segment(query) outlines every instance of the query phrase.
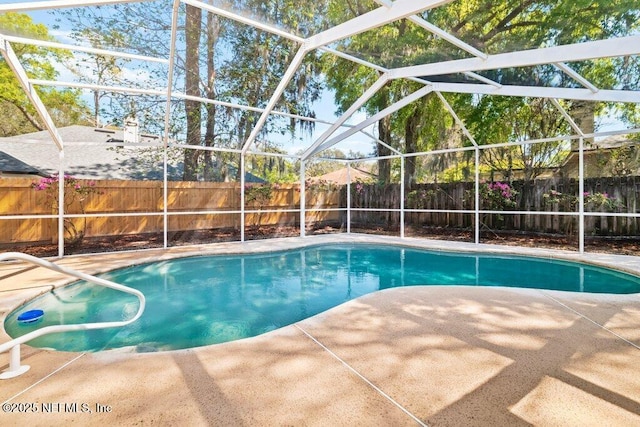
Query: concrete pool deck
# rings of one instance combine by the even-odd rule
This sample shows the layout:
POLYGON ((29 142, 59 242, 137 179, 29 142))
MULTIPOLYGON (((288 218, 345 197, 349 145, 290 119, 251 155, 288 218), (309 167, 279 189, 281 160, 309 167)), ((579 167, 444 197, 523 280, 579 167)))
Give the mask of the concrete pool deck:
MULTIPOLYGON (((411 287, 390 289, 356 299, 311 318, 258 337, 195 349, 155 353, 132 353, 118 350, 96 353, 64 353, 22 346, 23 363, 32 367, 25 375, 0 382, 0 425, 101 425, 105 423, 123 425, 423 425, 442 426, 483 425, 614 425, 640 425, 640 295, 585 294, 527 289, 467 287, 411 287)), ((268 251, 328 242, 398 243, 426 248, 526 254, 606 264, 640 274, 640 258, 590 253, 583 255, 568 252, 412 239, 342 234, 143 251, 68 257, 55 262, 90 274, 140 262, 207 253, 229 253, 268 251)), ((70 280, 56 273, 20 263, 0 263, 0 315, 2 319, 21 302, 70 280)), ((0 371, 8 367, 8 353, 1 354, 0 371)), ((10 338, 2 331, 1 343, 10 338)))

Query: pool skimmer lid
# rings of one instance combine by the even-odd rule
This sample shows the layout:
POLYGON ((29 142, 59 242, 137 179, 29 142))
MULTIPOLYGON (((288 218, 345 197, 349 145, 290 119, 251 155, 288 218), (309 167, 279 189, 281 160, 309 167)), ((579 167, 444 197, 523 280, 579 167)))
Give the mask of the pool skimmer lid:
POLYGON ((24 312, 19 315, 17 319, 19 323, 24 324, 28 324, 36 322, 41 319, 44 315, 44 311, 43 310, 35 309, 36 310, 31 310, 24 312))

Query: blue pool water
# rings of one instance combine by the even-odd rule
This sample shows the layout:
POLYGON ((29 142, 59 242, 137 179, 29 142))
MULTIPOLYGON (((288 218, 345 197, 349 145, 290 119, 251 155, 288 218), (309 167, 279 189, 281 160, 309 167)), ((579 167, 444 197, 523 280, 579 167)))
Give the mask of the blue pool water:
MULTIPOLYGON (((54 334, 34 340, 31 345, 67 351, 93 351, 132 346, 138 351, 159 351, 194 347, 251 337, 291 324, 363 295, 387 288, 417 285, 447 285, 502 286, 599 293, 640 293, 640 278, 612 270, 582 264, 534 258, 427 251, 394 246, 348 245, 325 245, 296 250, 253 255, 193 257, 136 266, 111 272, 100 276, 140 290, 146 295, 147 307, 142 317, 125 328, 54 334)), ((46 325, 123 320, 133 317, 138 307, 138 300, 130 295, 81 282, 45 294, 10 314, 5 321, 5 330, 14 337, 46 325), (42 309, 45 313, 43 319, 33 324, 18 324, 19 314, 31 309, 42 309)))

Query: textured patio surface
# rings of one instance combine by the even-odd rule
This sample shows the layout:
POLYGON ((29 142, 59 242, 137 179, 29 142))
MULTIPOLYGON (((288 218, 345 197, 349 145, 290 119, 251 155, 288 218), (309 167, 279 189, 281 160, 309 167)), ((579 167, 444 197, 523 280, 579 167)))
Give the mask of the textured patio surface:
MULTIPOLYGON (((94 353, 64 353, 23 347, 23 362, 32 366, 25 375, 0 382, 0 399, 3 403, 0 425, 101 425, 108 424, 129 425, 418 425, 447 426, 490 425, 625 426, 640 425, 640 295, 615 296, 501 288, 449 287, 412 287, 387 290, 365 296, 298 323, 255 338, 189 350, 140 354, 117 351, 94 353)), ((21 264, 0 265, 0 308, 2 316, 26 298, 65 281, 57 275, 21 264)), ((182 248, 174 250, 66 258, 61 263, 89 273, 154 258, 203 252, 204 248, 182 248)), ((329 241, 399 241, 361 236, 336 236, 319 239, 285 239, 241 245, 219 245, 207 251, 255 251, 329 241)), ((614 264, 640 272, 638 258, 603 256, 593 262, 614 264)), ((543 252, 547 255, 580 259, 580 255, 543 252)), ((0 369, 7 369, 8 354, 0 355, 0 369)), ((443 245, 439 242, 402 242, 425 246, 443 245)), ((480 248, 503 252, 503 248, 480 248)))

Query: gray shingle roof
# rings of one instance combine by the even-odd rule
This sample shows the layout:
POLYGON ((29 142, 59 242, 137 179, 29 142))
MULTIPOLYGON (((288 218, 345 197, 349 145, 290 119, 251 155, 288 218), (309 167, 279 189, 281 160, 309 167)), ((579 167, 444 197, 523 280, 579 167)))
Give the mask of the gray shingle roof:
MULTIPOLYGON (((163 175, 162 162, 153 155, 153 151, 159 152, 160 147, 119 147, 117 142, 122 142, 123 130, 115 130, 96 129, 91 127, 75 125, 58 129, 64 143, 64 156, 65 172, 80 179, 161 180, 163 175)), ((59 157, 58 150, 47 131, 42 131, 12 137, 0 138, 0 152, 45 175, 52 175, 58 173, 59 157)), ((178 162, 169 165, 169 179, 179 179, 182 175, 182 165, 178 162)), ((142 136, 140 143, 160 143, 160 138, 151 136, 142 136)), ((4 165, 0 164, 0 171, 9 172, 4 169, 4 165)))
POLYGON ((4 152, 0 151, 0 172, 12 174, 42 175, 42 173, 38 170, 16 158, 4 152))
MULTIPOLYGON (((148 147, 148 144, 159 144, 163 141, 158 137, 150 135, 140 135, 140 146, 122 146, 124 131, 118 130, 98 129, 86 126, 74 125, 57 129, 64 143, 64 155, 65 173, 80 179, 147 180, 163 180, 162 145, 148 147)), ((31 174, 39 174, 47 176, 57 174, 59 167, 59 151, 47 131, 41 131, 12 137, 0 138, 0 154, 13 161, 4 164, 0 159, 0 172, 7 172, 20 166, 25 169, 31 168, 31 174)), ((168 180, 173 181, 181 181, 183 174, 183 164, 178 154, 168 161, 168 180)), ((246 171, 245 178, 247 182, 265 182, 264 180, 246 171)), ((234 171, 233 165, 228 167, 234 171)))

